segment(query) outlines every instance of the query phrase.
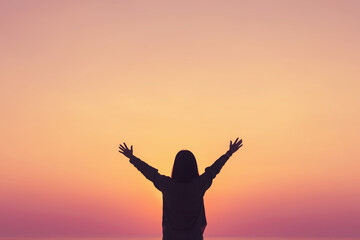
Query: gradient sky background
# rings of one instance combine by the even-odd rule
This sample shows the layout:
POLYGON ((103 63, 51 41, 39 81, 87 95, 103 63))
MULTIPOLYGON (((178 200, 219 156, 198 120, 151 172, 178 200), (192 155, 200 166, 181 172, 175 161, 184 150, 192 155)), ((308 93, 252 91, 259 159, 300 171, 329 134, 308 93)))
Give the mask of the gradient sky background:
POLYGON ((196 155, 200 172, 227 151, 230 138, 242 137, 245 145, 230 159, 205 196, 208 225, 206 236, 360 236, 360 155, 358 145, 360 141, 360 43, 360 1, 309 1, 110 1, 0 1, 0 113, 1 150, 0 155, 0 236, 38 236, 161 235, 162 195, 117 150, 118 144, 124 141, 134 146, 134 153, 164 174, 170 174, 175 154, 182 149, 189 149, 196 155))

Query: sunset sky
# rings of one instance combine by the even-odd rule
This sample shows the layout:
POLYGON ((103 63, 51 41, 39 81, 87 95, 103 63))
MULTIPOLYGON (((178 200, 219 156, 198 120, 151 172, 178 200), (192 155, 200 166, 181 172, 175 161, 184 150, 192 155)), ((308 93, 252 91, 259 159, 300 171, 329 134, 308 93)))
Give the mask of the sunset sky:
POLYGON ((197 159, 200 173, 228 150, 230 139, 243 138, 243 147, 230 158, 205 196, 205 206, 208 225, 204 236, 360 236, 360 93, 360 0, 333 0, 163 1, 91 1, 3 1, 0 6, 0 236, 161 236, 162 194, 130 164, 127 158, 116 151, 122 141, 134 146, 134 154, 166 175, 170 174, 176 153, 184 148, 192 151, 197 159))

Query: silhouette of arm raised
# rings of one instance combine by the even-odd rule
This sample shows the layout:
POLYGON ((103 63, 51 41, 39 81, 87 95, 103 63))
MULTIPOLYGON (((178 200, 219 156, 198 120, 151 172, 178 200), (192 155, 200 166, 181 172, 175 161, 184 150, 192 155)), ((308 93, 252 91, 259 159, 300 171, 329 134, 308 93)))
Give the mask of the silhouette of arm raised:
POLYGON ((234 153, 241 147, 242 147, 242 140, 241 138, 239 142, 238 139, 240 138, 237 138, 233 144, 230 140, 229 150, 212 164, 211 166, 206 168, 204 173, 201 175, 201 179, 204 185, 206 191, 211 185, 212 181, 220 171, 227 161, 232 155, 234 153))
POLYGON ((124 141, 124 145, 120 144, 119 148, 119 152, 129 158, 130 163, 131 163, 149 180, 154 184, 156 188, 162 191, 165 189, 166 183, 168 179, 166 176, 159 174, 157 169, 149 165, 140 159, 133 155, 133 148, 132 144, 130 150, 125 143, 124 141))

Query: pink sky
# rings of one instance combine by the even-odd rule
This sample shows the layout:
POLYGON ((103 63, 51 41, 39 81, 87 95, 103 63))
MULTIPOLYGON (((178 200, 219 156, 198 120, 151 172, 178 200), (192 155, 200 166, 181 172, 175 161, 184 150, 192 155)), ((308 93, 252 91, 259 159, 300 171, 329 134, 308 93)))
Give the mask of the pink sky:
POLYGON ((208 224, 206 236, 360 236, 360 167, 358 146, 360 138, 360 69, 360 3, 356 1, 260 1, 0 1, 0 123, 0 236, 38 236, 161 235, 161 195, 117 150, 118 144, 124 141, 134 146, 134 154, 166 174, 170 174, 175 154, 182 149, 189 149, 195 154, 201 172, 227 150, 230 138, 242 137, 245 145, 228 162, 205 197, 208 224))

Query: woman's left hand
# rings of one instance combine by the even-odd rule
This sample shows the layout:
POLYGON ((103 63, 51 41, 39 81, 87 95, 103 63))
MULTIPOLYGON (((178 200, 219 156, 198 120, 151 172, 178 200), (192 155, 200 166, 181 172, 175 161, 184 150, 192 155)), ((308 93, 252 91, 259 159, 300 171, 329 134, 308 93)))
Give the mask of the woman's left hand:
POLYGON ((124 143, 124 146, 120 144, 119 148, 120 150, 118 151, 126 156, 126 157, 131 158, 133 155, 133 148, 132 144, 130 149, 129 149, 124 141, 123 145, 124 143))

